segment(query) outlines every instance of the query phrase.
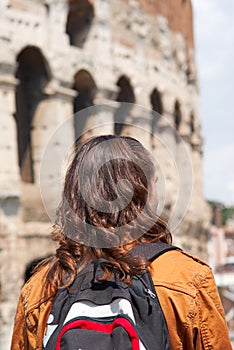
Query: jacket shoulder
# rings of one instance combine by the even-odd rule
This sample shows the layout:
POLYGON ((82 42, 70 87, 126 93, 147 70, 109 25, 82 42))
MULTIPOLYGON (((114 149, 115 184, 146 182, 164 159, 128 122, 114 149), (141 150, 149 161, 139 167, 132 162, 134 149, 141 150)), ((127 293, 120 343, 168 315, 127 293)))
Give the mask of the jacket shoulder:
POLYGON ((198 258, 183 251, 179 250, 174 250, 165 253, 153 261, 149 267, 150 272, 154 283, 157 287, 157 285, 166 287, 190 294, 194 297, 196 293, 196 289, 202 284, 207 275, 211 274, 211 269, 209 265, 205 262, 198 258))
POLYGON ((55 290, 52 286, 45 290, 45 285, 48 268, 48 265, 46 265, 41 268, 32 275, 30 279, 26 282, 22 289, 21 294, 26 313, 30 312, 33 309, 44 302, 50 299, 54 296, 56 291, 55 290))

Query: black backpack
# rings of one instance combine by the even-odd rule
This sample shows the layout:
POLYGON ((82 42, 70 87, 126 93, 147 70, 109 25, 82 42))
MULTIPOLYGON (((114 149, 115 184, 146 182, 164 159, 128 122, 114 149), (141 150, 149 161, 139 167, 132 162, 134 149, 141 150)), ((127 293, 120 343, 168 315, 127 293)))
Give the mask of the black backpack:
MULTIPOLYGON (((90 262, 77 276, 70 289, 59 289, 53 302, 51 312, 47 322, 47 329, 43 341, 43 350, 146 350, 170 350, 170 340, 164 315, 162 310, 149 271, 139 276, 134 276, 132 284, 129 286, 119 280, 115 273, 111 281, 98 282, 98 278, 103 272, 101 267, 102 263, 111 263, 104 259, 100 259, 95 262, 90 262)), ((135 246, 132 250, 132 253, 137 256, 142 256, 148 260, 152 261, 162 254, 170 250, 179 248, 166 244, 160 242, 135 246)))

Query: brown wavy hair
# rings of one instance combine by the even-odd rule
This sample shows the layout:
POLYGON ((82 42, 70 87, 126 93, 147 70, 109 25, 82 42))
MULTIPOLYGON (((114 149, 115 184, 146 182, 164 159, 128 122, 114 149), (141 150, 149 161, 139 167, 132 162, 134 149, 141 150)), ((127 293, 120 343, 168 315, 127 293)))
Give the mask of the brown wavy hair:
POLYGON ((44 261, 40 266, 48 265, 47 282, 57 287, 62 284, 63 287, 69 287, 73 282, 77 274, 91 259, 95 261, 100 258, 104 258, 111 262, 112 269, 108 263, 103 265, 103 281, 110 278, 114 267, 118 272, 120 279, 126 283, 130 283, 134 274, 142 273, 146 268, 148 263, 143 259, 132 255, 131 250, 136 244, 160 241, 171 244, 171 235, 166 222, 156 214, 157 200, 154 195, 155 182, 156 176, 154 164, 151 156, 141 143, 133 138, 124 136, 106 135, 91 138, 77 145, 73 158, 66 173, 62 199, 57 211, 57 218, 52 235, 52 239, 58 242, 59 246, 54 256, 44 261))

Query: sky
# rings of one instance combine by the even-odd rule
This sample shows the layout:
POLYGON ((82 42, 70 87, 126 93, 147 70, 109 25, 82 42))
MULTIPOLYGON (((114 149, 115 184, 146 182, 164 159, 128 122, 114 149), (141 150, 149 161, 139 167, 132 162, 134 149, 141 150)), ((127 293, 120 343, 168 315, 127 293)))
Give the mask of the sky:
POLYGON ((197 63, 200 89, 200 117, 203 131, 204 141, 204 190, 206 199, 219 201, 229 205, 234 205, 234 83, 234 0, 193 0, 194 27, 196 58, 197 63))

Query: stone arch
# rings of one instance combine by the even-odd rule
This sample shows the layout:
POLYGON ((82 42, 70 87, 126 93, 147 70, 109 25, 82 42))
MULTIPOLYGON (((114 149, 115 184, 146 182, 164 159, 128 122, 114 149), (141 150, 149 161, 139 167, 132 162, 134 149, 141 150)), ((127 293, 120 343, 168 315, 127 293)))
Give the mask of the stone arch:
POLYGON ((116 84, 119 88, 119 93, 118 93, 116 101, 119 102, 123 102, 134 103, 135 101, 135 97, 134 90, 131 83, 130 78, 126 75, 122 75, 118 80, 116 84))
POLYGON ((196 123, 196 119, 193 109, 190 114, 189 122, 188 123, 189 129, 188 136, 188 140, 193 150, 196 150, 200 152, 202 151, 202 136, 200 132, 200 126, 196 123))
POLYGON ((44 90, 48 83, 51 79, 52 75, 47 61, 39 48, 34 46, 26 46, 17 56, 17 68, 15 76, 20 81, 16 88, 16 110, 15 117, 17 125, 18 151, 18 157, 22 180, 25 182, 34 183, 33 163, 31 137, 32 121, 37 107, 40 102, 46 98, 44 90))
POLYGON ((154 134, 155 130, 155 128, 160 118, 160 117, 163 113, 163 105, 162 100, 161 93, 156 87, 152 92, 150 96, 150 101, 152 109, 154 112, 152 113, 151 128, 152 135, 154 134), (156 112, 158 113, 153 113, 156 112))
POLYGON ((130 111, 132 106, 130 104, 132 104, 136 102, 134 90, 129 77, 126 75, 121 75, 116 84, 119 89, 119 91, 117 95, 116 101, 121 103, 123 102, 130 103, 128 104, 120 105, 115 114, 114 123, 115 121, 115 134, 120 135, 124 126, 127 117, 130 111))
POLYGON ((195 132, 195 117, 193 112, 191 112, 190 117, 189 125, 190 129, 190 135, 193 135, 195 132))
POLYGON ((163 114, 163 106, 161 93, 156 87, 152 92, 150 96, 150 100, 152 108, 155 111, 161 115, 163 114))
POLYGON ((74 113, 75 113, 85 108, 92 106, 94 103, 95 96, 97 91, 97 87, 95 82, 92 76, 87 70, 83 69, 81 69, 75 74, 74 79, 74 83, 73 88, 77 91, 77 95, 74 100, 74 113))
MULTIPOLYGON (((81 69, 75 74, 74 79, 74 83, 73 87, 75 91, 76 89, 77 94, 73 102, 73 109, 74 113, 76 113, 80 111, 93 105, 94 105, 94 101, 97 91, 97 87, 94 79, 90 73, 86 70, 85 69, 81 69)), ((86 122, 86 118, 75 118, 74 122, 75 124, 75 138, 79 137, 81 134, 83 129, 84 129, 86 122)))
POLYGON ((174 125, 177 132, 179 132, 180 126, 181 126, 182 118, 181 105, 179 101, 177 100, 175 101, 174 110, 174 125))
POLYGON ((83 48, 85 42, 87 38, 92 25, 92 23, 94 16, 94 7, 90 0, 69 0, 69 10, 67 18, 66 27, 66 34, 68 34, 71 45, 83 48))

